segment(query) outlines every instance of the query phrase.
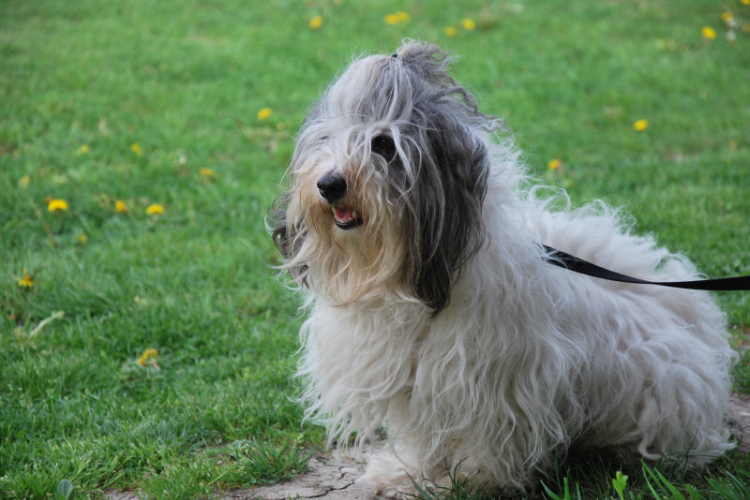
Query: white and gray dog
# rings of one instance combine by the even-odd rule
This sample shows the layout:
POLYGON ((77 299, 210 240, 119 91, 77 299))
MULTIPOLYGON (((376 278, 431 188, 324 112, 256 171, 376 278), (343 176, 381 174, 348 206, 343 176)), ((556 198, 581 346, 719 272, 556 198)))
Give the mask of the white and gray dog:
POLYGON ((612 283, 551 266, 545 244, 644 279, 687 280, 698 274, 687 259, 657 247, 651 238, 633 236, 618 212, 599 202, 580 209, 552 209, 569 199, 564 193, 545 198, 530 184, 510 139, 498 139, 503 122, 480 112, 472 96, 446 73, 450 58, 436 46, 407 41, 395 54, 358 58, 327 90, 303 123, 291 164, 289 190, 278 199, 272 215, 273 235, 289 272, 305 295, 309 316, 301 330, 303 354, 299 372, 306 380, 307 415, 325 419, 331 438, 344 442, 354 433, 359 444, 386 429, 389 444, 369 458, 364 480, 389 497, 414 491, 415 484, 445 486, 456 469, 476 483, 507 490, 525 487, 571 446, 616 449, 619 453, 651 459, 673 457, 699 468, 732 447, 723 421, 729 405, 730 368, 736 356, 728 343, 724 316, 708 293, 612 283))

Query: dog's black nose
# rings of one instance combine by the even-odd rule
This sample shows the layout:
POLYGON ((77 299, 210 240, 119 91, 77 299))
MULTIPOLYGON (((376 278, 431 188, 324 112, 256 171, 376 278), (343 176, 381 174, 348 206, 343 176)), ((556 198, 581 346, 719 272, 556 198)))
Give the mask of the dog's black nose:
POLYGON ((333 203, 342 198, 346 194, 347 186, 346 179, 342 176, 334 173, 330 173, 325 175, 318 180, 317 185, 320 193, 329 203, 333 203))

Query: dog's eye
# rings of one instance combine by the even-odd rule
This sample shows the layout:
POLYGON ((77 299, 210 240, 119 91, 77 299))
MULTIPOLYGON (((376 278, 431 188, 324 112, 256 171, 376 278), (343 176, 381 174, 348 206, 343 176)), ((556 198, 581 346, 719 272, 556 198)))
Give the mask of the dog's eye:
POLYGON ((372 141, 371 146, 371 151, 383 157, 389 164, 396 156, 397 152, 395 144, 392 138, 388 136, 383 135, 375 137, 372 141))

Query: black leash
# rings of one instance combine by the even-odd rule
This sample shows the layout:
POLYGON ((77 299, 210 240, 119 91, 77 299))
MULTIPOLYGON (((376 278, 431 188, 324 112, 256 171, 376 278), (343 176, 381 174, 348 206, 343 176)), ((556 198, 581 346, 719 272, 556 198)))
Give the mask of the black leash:
POLYGON ((750 276, 746 276, 678 282, 653 282, 632 277, 611 271, 569 254, 551 247, 542 245, 548 255, 547 262, 581 274, 612 281, 628 283, 654 285, 676 288, 699 290, 722 291, 731 291, 750 290, 750 276))

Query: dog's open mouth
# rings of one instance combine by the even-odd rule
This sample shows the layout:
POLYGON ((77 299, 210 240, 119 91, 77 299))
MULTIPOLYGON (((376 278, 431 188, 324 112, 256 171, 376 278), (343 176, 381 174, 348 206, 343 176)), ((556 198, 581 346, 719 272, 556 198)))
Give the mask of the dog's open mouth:
POLYGON ((358 227, 363 224, 363 219, 357 211, 348 207, 344 207, 334 206, 333 208, 334 222, 337 227, 347 230, 358 227))

